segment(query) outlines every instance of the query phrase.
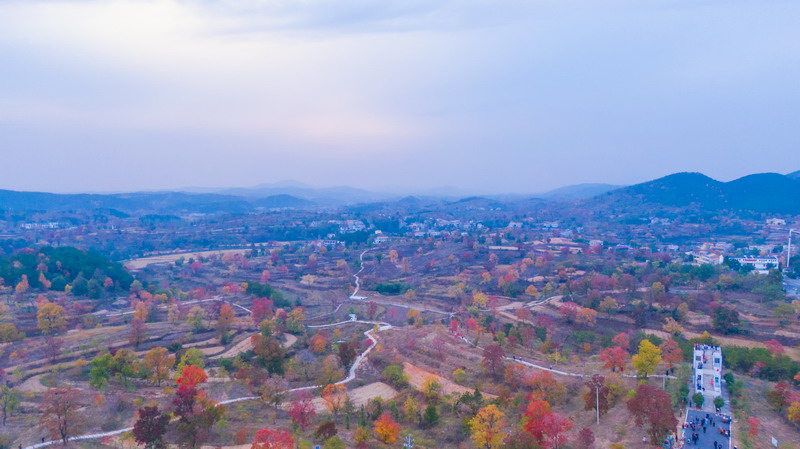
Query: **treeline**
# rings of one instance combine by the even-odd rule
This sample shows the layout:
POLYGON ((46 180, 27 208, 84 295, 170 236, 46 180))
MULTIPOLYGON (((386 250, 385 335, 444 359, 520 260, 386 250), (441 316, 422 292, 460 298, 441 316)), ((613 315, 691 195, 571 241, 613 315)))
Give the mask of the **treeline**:
POLYGON ((247 293, 251 294, 257 297, 264 298, 268 298, 273 301, 274 306, 280 308, 286 308, 294 305, 284 296, 282 292, 266 283, 263 284, 255 281, 249 281, 247 287, 247 293))
POLYGON ((722 346, 724 367, 740 372, 745 373, 772 381, 792 380, 800 370, 800 364, 792 360, 789 356, 782 354, 774 354, 766 348, 751 348, 735 346, 722 346))
POLYGON ((405 282, 401 282, 389 283, 385 282, 375 285, 374 289, 379 293, 383 295, 392 296, 403 294, 407 291, 413 287, 405 282))
POLYGON ((100 254, 92 251, 86 251, 71 247, 44 247, 38 250, 26 249, 12 256, 0 259, 0 277, 5 285, 18 286, 17 290, 22 292, 30 288, 46 289, 64 291, 69 287, 75 295, 88 295, 95 298, 101 297, 105 291, 118 290, 127 290, 134 279, 119 262, 115 262, 100 254))

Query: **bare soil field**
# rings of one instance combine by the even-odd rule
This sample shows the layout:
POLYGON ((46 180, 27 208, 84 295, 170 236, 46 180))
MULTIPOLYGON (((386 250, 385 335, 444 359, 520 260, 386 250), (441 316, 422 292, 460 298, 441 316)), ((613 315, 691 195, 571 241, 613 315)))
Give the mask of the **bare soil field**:
POLYGON ((17 388, 21 391, 27 393, 42 393, 46 392, 49 388, 45 386, 41 383, 41 379, 43 374, 38 375, 34 376, 27 379, 21 384, 17 388))
POLYGON ((221 257, 226 254, 243 254, 249 251, 249 249, 231 249, 227 250, 215 250, 163 255, 140 258, 123 261, 123 264, 130 269, 141 269, 146 267, 149 265, 159 263, 172 263, 182 258, 186 259, 193 258, 209 257, 216 255, 221 257))
MULTIPOLYGON (((220 351, 208 354, 217 354, 208 358, 211 360, 215 360, 223 358, 232 358, 239 354, 247 351, 253 348, 249 334, 244 339, 227 350, 226 350, 220 354, 215 353, 220 351)), ((294 345, 297 341, 297 337, 291 334, 285 333, 284 336, 286 340, 283 344, 284 348, 288 348, 294 345)))
MULTIPOLYGON (((763 343, 755 340, 738 337, 731 337, 715 335, 712 334, 713 338, 718 341, 723 345, 738 346, 752 348, 763 348, 765 347, 763 343)), ((790 357, 794 360, 800 361, 800 349, 791 347, 785 347, 786 355, 790 357)), ((670 338, 670 335, 665 331, 653 329, 642 329, 644 333, 652 334, 665 339, 670 338)), ((689 339, 698 337, 702 334, 691 331, 684 331, 684 336, 689 339)))
MULTIPOLYGON (((350 399, 356 407, 367 404, 369 400, 380 397, 384 400, 391 400, 399 394, 394 388, 382 382, 376 382, 356 388, 347 392, 350 399)), ((317 413, 323 413, 327 411, 327 406, 324 400, 320 397, 315 397, 312 402, 317 413)), ((289 408, 287 403, 283 408, 289 408)))
MULTIPOLYGON (((464 393, 474 391, 472 389, 459 385, 452 381, 436 374, 417 367, 407 361, 403 363, 405 373, 408 377, 408 381, 414 388, 421 389, 427 377, 434 377, 442 386, 444 394, 449 394, 456 392, 463 394, 464 393)), ((494 398, 497 396, 484 393, 485 397, 494 398)))
MULTIPOLYGON (((750 410, 750 415, 758 418, 760 422, 760 431, 754 442, 754 449, 765 449, 772 448, 771 437, 775 437, 781 445, 785 444, 789 447, 798 447, 800 443, 800 435, 797 431, 797 427, 793 425, 773 407, 766 400, 766 393, 772 387, 771 383, 745 376, 737 376, 745 382, 745 393, 747 397, 750 410)), ((734 425, 738 432, 734 432, 734 442, 739 447, 743 447, 738 437, 740 432, 746 432, 747 422, 736 418, 734 425)))

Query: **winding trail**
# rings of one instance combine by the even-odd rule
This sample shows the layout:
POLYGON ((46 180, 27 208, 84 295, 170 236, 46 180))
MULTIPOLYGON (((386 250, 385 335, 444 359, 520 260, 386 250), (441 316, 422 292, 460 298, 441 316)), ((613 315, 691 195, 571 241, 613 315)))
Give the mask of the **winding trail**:
MULTIPOLYGON (((356 379, 356 372, 371 351, 377 346, 378 342, 375 333, 394 328, 386 322, 358 320, 354 314, 349 320, 329 324, 315 325, 306 325, 307 328, 325 328, 356 324, 372 324, 373 328, 362 333, 371 341, 370 346, 366 349, 355 359, 348 372, 348 376, 335 384, 346 384, 356 379)), ((588 376, 583 374, 557 370, 532 363, 515 356, 505 357, 509 361, 521 364, 525 366, 566 376, 581 377, 588 376)), ((68 438, 68 441, 80 441, 104 438, 119 435, 131 431, 132 426, 107 432, 87 434, 68 438)), ((367 249, 360 254, 361 268, 354 275, 355 290, 347 300, 362 302, 367 302, 368 296, 357 296, 360 289, 360 274, 364 271, 363 256, 371 249, 367 249)), ((214 301, 223 301, 241 309, 247 313, 251 313, 250 309, 215 296, 210 299, 191 301, 182 304, 193 304, 214 301)), ((218 406, 246 401, 259 400, 260 396, 248 396, 224 400, 217 403, 218 406)), ((63 443, 61 440, 52 440, 24 447, 22 449, 36 449, 63 443)), ((425 308, 414 309, 453 317, 457 312, 447 312, 434 309, 425 308)), ((290 389, 286 392, 291 392, 321 388, 321 384, 290 389)), ((306 321, 334 315, 346 301, 333 311, 319 316, 306 319, 306 321)), ((380 304, 409 308, 409 304, 398 304, 386 302, 374 301, 380 304)), ((473 343, 463 336, 459 337, 469 345, 479 349, 484 349, 473 343)), ((665 377, 674 379, 674 376, 653 375, 649 377, 665 377)), ((122 315, 133 312, 125 312, 116 315, 122 315)), ((534 305, 550 301, 548 299, 534 305)), ((632 375, 626 375, 626 377, 637 377, 632 375)))
MULTIPOLYGON (((359 296, 358 293, 360 290, 360 279, 359 275, 363 272, 365 268, 363 264, 363 256, 372 249, 367 249, 362 252, 359 257, 361 263, 361 267, 359 271, 353 274, 355 287, 354 291, 348 299, 349 300, 363 303, 368 301, 368 296, 359 296)), ((413 307, 408 304, 396 303, 384 301, 376 300, 371 300, 377 304, 378 304, 404 308, 413 308, 422 312, 427 312, 444 315, 452 318, 457 312, 448 312, 424 307, 413 307)), ((338 306, 336 310, 338 311, 338 306)))
MULTIPOLYGON (((591 377, 591 375, 579 373, 568 372, 542 366, 525 360, 518 356, 506 356, 505 359, 529 367, 565 376, 584 378, 582 377, 591 377)), ((483 350, 484 348, 470 341, 465 336, 460 335, 461 340, 473 347, 483 350)), ((647 377, 659 378, 676 379, 677 377, 669 375, 664 375, 652 374, 647 377)), ((623 374, 622 377, 633 378, 638 378, 638 376, 630 374, 623 374)))
POLYGON ((365 268, 363 262, 363 256, 371 249, 365 249, 359 256, 360 264, 360 268, 357 272, 353 274, 355 286, 354 292, 350 295, 350 299, 357 300, 365 300, 368 298, 361 296, 357 296, 360 289, 360 279, 359 274, 363 272, 365 268))
MULTIPOLYGON (((334 384, 346 384, 356 379, 356 372, 368 355, 379 342, 373 333, 394 328, 391 324, 383 322, 358 320, 353 315, 350 320, 324 325, 307 325, 308 328, 323 328, 354 324, 372 324, 373 328, 362 333, 371 341, 371 345, 355 359, 349 370, 347 377, 334 384)), ((98 439, 115 436, 132 431, 132 426, 107 432, 87 434, 68 438, 68 441, 80 441, 98 439)), ((219 406, 246 401, 259 400, 260 396, 248 396, 224 400, 217 403, 219 406)), ((23 449, 36 449, 63 443, 61 440, 51 440, 24 447, 23 449)), ((287 393, 305 390, 311 390, 323 387, 322 384, 288 389, 287 393)), ((213 301, 226 301, 220 298, 204 299, 183 304, 192 304, 213 301)), ((356 289, 354 295, 359 289, 359 279, 358 274, 364 270, 363 265, 360 271, 354 275, 356 282, 356 289)), ((231 303, 245 311, 251 313, 249 309, 237 304, 231 303)), ((325 316, 337 312, 343 303, 332 313, 325 314, 325 316)), ((369 250, 365 250, 360 257, 363 262, 363 255, 369 250)), ((315 319, 320 317, 308 318, 315 319)))

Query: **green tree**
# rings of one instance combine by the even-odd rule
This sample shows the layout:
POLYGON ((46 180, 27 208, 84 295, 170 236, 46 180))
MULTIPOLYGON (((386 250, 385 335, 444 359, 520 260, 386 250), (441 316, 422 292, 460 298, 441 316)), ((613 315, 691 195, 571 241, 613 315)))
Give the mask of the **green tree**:
POLYGON ((700 408, 704 404, 705 398, 703 394, 699 392, 695 393, 692 397, 692 401, 695 403, 696 407, 700 408))
POLYGON ((333 436, 325 441, 323 449, 346 449, 345 443, 337 436, 333 436))
POLYGON ((196 348, 190 348, 185 351, 181 357, 178 365, 176 369, 177 374, 183 372, 183 368, 189 365, 194 365, 204 370, 205 366, 204 359, 205 355, 200 349, 196 348))
POLYGON ((129 349, 120 349, 114 354, 112 361, 112 369, 116 378, 120 380, 123 386, 127 387, 130 385, 128 381, 138 373, 138 358, 135 352, 129 349))
POLYGON ((788 325, 795 316, 796 318, 796 312, 793 306, 789 304, 785 303, 781 303, 773 309, 773 315, 778 319, 780 324, 782 327, 788 325))
POLYGON ((94 388, 101 389, 105 388, 111 376, 112 370, 112 357, 110 353, 105 353, 102 355, 98 356, 91 360, 90 364, 89 377, 90 379, 89 384, 94 388))
POLYGON ((721 333, 726 334, 738 333, 739 331, 740 320, 738 311, 730 307, 722 306, 718 306, 712 313, 712 325, 715 330, 721 333))
POLYGON ((426 427, 432 427, 437 423, 439 419, 439 415, 437 407, 433 405, 428 405, 425 410, 423 417, 423 422, 426 427))
POLYGON ((204 330, 204 312, 202 308, 198 306, 195 306, 189 311, 187 319, 188 324, 197 332, 204 330))
POLYGON ((401 387, 406 385, 408 381, 407 376, 405 375, 403 367, 398 365, 390 365, 383 369, 383 378, 388 382, 393 385, 397 387, 401 387))
POLYGON ((18 391, 6 385, 2 385, 0 388, 0 407, 2 407, 2 423, 4 427, 6 425, 7 417, 15 412, 20 403, 20 395, 18 391))

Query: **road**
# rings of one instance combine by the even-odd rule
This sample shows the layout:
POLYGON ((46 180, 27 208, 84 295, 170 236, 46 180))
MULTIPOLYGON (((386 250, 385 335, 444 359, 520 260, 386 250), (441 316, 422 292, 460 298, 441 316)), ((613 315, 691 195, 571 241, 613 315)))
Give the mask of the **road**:
POLYGON ((731 446, 731 437, 720 434, 720 428, 730 433, 730 420, 727 424, 722 422, 722 418, 714 414, 696 410, 689 410, 686 423, 689 427, 683 430, 685 448, 712 449, 729 449, 731 446), (691 436, 694 434, 698 435, 698 439, 696 444, 692 443, 691 436), (705 432, 701 424, 703 418, 706 418, 705 427, 705 432), (695 429, 690 428, 692 423, 694 423, 695 429), (715 448, 714 441, 718 444, 715 448), (689 437, 688 441, 685 437, 689 437))
POLYGON ((791 279, 787 277, 784 277, 784 288, 787 294, 796 298, 800 299, 800 279, 791 279))

